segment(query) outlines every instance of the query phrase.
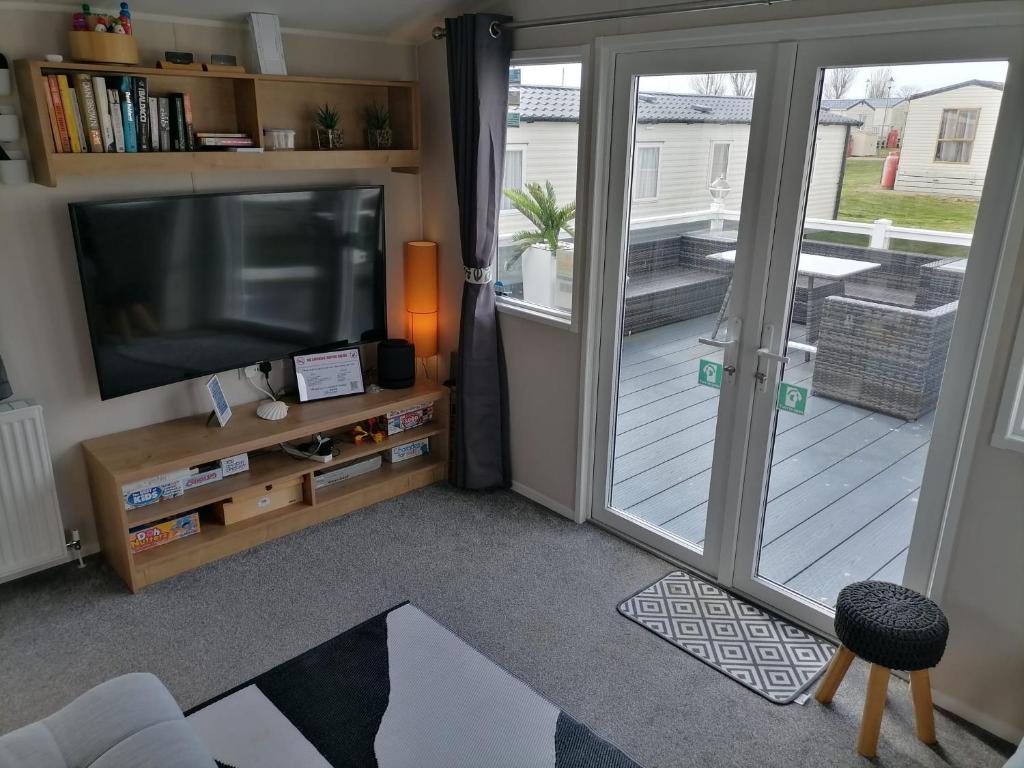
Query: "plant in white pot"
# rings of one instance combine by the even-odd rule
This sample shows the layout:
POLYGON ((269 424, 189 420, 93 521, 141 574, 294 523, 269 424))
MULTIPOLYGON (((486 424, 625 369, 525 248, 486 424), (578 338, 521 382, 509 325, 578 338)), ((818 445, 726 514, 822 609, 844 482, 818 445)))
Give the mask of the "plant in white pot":
POLYGON ((526 230, 517 233, 511 238, 516 245, 515 253, 506 261, 506 270, 513 270, 517 261, 521 261, 522 266, 524 299, 528 302, 548 307, 564 306, 556 291, 556 281, 559 263, 571 274, 572 252, 572 242, 562 242, 558 239, 563 232, 574 238, 575 202, 559 206, 551 181, 545 181, 544 187, 535 182, 526 183, 524 190, 504 189, 504 194, 514 208, 534 226, 536 230, 526 230))

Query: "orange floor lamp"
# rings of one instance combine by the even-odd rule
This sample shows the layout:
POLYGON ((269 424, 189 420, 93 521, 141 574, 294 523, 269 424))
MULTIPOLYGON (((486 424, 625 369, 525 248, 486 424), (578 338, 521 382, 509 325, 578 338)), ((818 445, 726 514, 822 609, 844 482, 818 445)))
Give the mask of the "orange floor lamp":
POLYGON ((426 368, 426 359, 436 355, 438 351, 438 248, 436 243, 428 241, 410 241, 404 245, 404 273, 406 310, 408 315, 408 333, 409 341, 414 344, 416 357, 424 360, 424 368, 426 368))

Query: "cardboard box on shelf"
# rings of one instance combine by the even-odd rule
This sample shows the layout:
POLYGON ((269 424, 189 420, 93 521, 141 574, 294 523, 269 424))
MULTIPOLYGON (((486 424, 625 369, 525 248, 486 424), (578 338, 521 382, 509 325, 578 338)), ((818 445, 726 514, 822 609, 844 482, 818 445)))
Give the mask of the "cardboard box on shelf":
POLYGON ((314 473, 314 487, 318 489, 330 487, 357 476, 379 469, 382 464, 381 456, 377 454, 366 458, 353 461, 343 465, 314 473))
POLYGON ((198 512, 192 512, 187 514, 150 523, 130 529, 128 534, 130 548, 133 553, 145 551, 200 532, 200 525, 198 512))
POLYGON ((234 456, 220 459, 218 463, 223 472, 223 477, 227 477, 236 474, 250 470, 249 460, 247 452, 234 456))
POLYGON ((188 491, 222 480, 224 476, 223 469, 216 463, 206 465, 191 468, 189 477, 184 481, 184 490, 188 491))
POLYGON ((184 483, 190 475, 190 469, 183 469, 159 475, 123 485, 121 490, 124 498, 125 508, 129 510, 155 503, 167 498, 177 497, 184 493, 184 483))
POLYGON ((384 460, 390 463, 396 463, 420 456, 425 455, 429 453, 429 438, 424 438, 410 443, 394 447, 384 452, 383 456, 384 460))
POLYGON ((401 410, 388 412, 385 416, 387 427, 388 436, 421 426, 433 420, 433 402, 414 406, 401 410))

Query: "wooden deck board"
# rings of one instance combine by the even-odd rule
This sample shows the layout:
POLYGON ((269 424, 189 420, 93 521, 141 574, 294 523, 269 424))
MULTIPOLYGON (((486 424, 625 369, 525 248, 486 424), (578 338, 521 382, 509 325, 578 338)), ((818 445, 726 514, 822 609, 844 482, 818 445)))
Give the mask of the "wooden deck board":
MULTIPOLYGON (((759 573, 822 602, 832 604, 839 589, 852 581, 869 578, 901 580, 933 418, 911 422, 812 395, 805 415, 778 414, 759 573)), ((713 315, 635 334, 623 340, 612 494, 612 505, 699 546, 703 544, 718 403, 718 391, 697 385, 697 361, 702 357, 721 359, 721 351, 696 343, 697 336, 711 333, 713 315)), ((785 380, 810 387, 814 365, 797 352, 784 374, 785 380)), ((797 325, 791 337, 796 341, 805 335, 797 325)))

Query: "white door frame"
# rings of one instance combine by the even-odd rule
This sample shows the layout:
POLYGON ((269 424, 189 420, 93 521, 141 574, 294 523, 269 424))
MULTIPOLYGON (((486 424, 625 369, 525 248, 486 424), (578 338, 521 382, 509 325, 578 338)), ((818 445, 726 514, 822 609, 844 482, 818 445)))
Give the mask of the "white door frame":
MULTIPOLYGON (((723 522, 738 502, 738 486, 729 484, 730 468, 743 455, 736 450, 735 436, 746 429, 753 390, 752 381, 742 364, 744 344, 750 344, 742 305, 734 301, 731 315, 724 327, 736 344, 725 350, 724 363, 737 366, 735 374, 726 378, 721 387, 704 547, 700 550, 679 541, 666 540, 664 532, 640 520, 615 514, 608 509, 604 491, 608 490, 612 461, 594 462, 594 488, 603 491, 594 495, 591 513, 596 521, 617 529, 648 546, 665 549, 677 559, 710 576, 718 577, 719 556, 723 543, 729 548, 735 537, 732 530, 723 530, 723 522)), ((722 50, 716 47, 621 54, 617 62, 612 101, 625 107, 612 115, 609 177, 610 203, 607 216, 597 216, 607 225, 601 239, 609 253, 624 253, 628 243, 628 221, 632 200, 630 185, 634 142, 636 90, 635 77, 650 74, 711 72, 722 69, 722 50)), ((791 44, 758 44, 732 47, 728 54, 729 66, 742 71, 758 71, 758 87, 754 98, 741 210, 750 211, 756 206, 774 213, 773 199, 765 199, 764 191, 777 189, 778 167, 765 168, 767 148, 782 140, 785 112, 779 105, 788 103, 789 71, 775 77, 780 56, 791 68, 795 51, 791 44), (775 82, 781 83, 779 94, 771 90, 775 82)), ((620 327, 625 261, 617 258, 604 261, 604 306, 616 308, 602 317, 598 402, 610 403, 616 387, 621 335, 620 327)), ((733 277, 733 296, 745 295, 751 285, 764 282, 752 269, 755 244, 771 240, 773 214, 756 217, 747 212, 740 218, 737 245, 737 265, 733 277)), ((600 408, 596 415, 596 445, 611 445, 615 418, 610 408, 600 408)))
MULTIPOLYGON (((1009 279, 1020 247, 1021 211, 1014 211, 1008 226, 1000 226, 1001 213, 1010 210, 1014 195, 1020 196, 1024 166, 1015 173, 1004 172, 986 182, 987 203, 976 229, 986 228, 991 256, 963 287, 962 303, 979 309, 957 321, 948 365, 970 366, 976 372, 969 381, 952 382, 944 390, 926 478, 935 493, 918 506, 929 504, 928 518, 937 538, 932 557, 921 560, 914 552, 908 564, 908 580, 933 597, 941 598, 970 463, 981 426, 981 411, 996 356, 997 333, 1007 308, 1009 279), (979 347, 967 347, 967 339, 983 339, 979 347)), ((984 29, 983 52, 970 58, 1003 58, 988 42, 991 36, 1023 22, 1019 3, 996 2, 930 7, 925 15, 919 8, 622 36, 596 39, 595 82, 596 96, 591 116, 594 140, 591 211, 608 211, 612 159, 598 148, 611 146, 613 83, 617 57, 630 51, 677 50, 718 45, 789 40, 808 41, 849 36, 951 30, 962 41, 964 28, 984 29)), ((600 320, 606 296, 602 290, 605 268, 619 269, 620 253, 605 242, 601 215, 592 217, 583 338, 577 513, 589 517, 596 498, 603 498, 604 487, 596 484, 595 464, 604 458, 596 456, 599 387, 612 368, 602 368, 600 320)), ((1003 128, 997 136, 992 152, 1019 156, 1024 139, 1003 128)), ((1002 109, 1022 111, 1021 78, 1009 76, 1002 109)), ((719 579, 730 584, 734 574, 720 574, 719 579)), ((919 512, 919 525, 929 523, 919 512)), ((892 57, 888 51, 879 61, 892 57)), ((921 541, 916 525, 914 536, 921 541)))
MULTIPOLYGON (((795 128, 786 147, 777 232, 802 232, 809 162, 813 149, 819 71, 828 66, 869 66, 888 63, 928 63, 936 58, 936 50, 953 59, 1010 59, 1011 63, 971 251, 971 256, 952 339, 912 533, 904 584, 928 593, 956 456, 951 450, 964 427, 965 401, 972 377, 965 373, 975 368, 985 315, 974 308, 988 308, 999 249, 1010 222, 1016 162, 1008 167, 1004 160, 1021 158, 1020 126, 1024 113, 1020 85, 1024 77, 1024 26, 987 30, 983 39, 972 39, 963 29, 882 35, 806 42, 799 47, 790 122, 795 128)), ((754 576, 766 490, 764 471, 770 461, 779 365, 771 366, 766 392, 756 394, 732 586, 826 632, 832 630, 831 612, 823 614, 819 604, 754 576)), ((800 238, 787 242, 780 236, 772 253, 772 279, 769 285, 765 327, 786 328, 800 238)), ((762 339, 763 344, 773 344, 775 352, 783 353, 781 334, 776 331, 774 340, 762 339)))

